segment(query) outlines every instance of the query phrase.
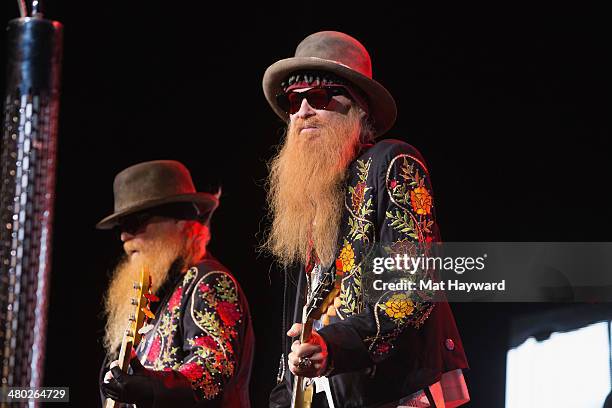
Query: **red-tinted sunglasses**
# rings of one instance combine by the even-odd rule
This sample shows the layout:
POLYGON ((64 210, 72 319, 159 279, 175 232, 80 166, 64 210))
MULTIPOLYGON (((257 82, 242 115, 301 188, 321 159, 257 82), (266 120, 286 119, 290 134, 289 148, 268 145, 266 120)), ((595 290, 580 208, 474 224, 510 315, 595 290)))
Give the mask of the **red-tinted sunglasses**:
POLYGON ((331 100, 334 96, 343 95, 352 99, 350 95, 344 87, 316 87, 303 92, 299 92, 291 91, 287 93, 283 93, 276 96, 278 105, 286 112, 289 114, 294 114, 299 111, 302 104, 303 99, 306 99, 311 107, 315 109, 322 109, 326 110, 331 100))

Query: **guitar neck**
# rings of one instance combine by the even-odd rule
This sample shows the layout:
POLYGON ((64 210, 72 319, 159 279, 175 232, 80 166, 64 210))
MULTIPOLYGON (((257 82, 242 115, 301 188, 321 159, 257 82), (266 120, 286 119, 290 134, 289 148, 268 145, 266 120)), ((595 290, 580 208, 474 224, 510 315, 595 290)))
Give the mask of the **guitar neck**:
MULTIPOLYGON (((302 313, 302 331, 300 335, 300 343, 307 343, 311 339, 314 321, 318 319, 324 314, 328 307, 333 301, 334 297, 339 293, 341 276, 334 272, 329 278, 334 278, 333 282, 329 280, 321 283, 314 292, 313 296, 310 302, 304 306, 302 313)), ((314 392, 312 384, 305 385, 304 377, 295 375, 294 379, 291 406, 291 408, 310 408, 314 392)))
MULTIPOLYGON (((124 372, 128 371, 134 345, 138 345, 142 336, 140 330, 145 322, 145 316, 155 318, 149 308, 149 300, 153 297, 150 292, 151 284, 151 278, 147 269, 144 266, 141 271, 140 282, 135 284, 133 288, 137 290, 137 297, 130 300, 135 307, 134 313, 129 318, 127 327, 122 340, 118 360, 120 370, 124 372)), ((117 408, 121 405, 108 397, 105 404, 105 408, 117 408)))
POLYGON ((312 330, 314 319, 305 319, 305 321, 303 321, 303 325, 302 330, 300 337, 300 343, 304 343, 309 341, 312 335, 312 330))
POLYGON ((119 367, 122 371, 127 372, 131 358, 130 359, 131 355, 133 346, 133 342, 130 340, 123 342, 120 351, 118 359, 119 363, 119 367))
MULTIPOLYGON (((118 359, 119 363, 119 367, 123 372, 127 372, 130 360, 133 343, 130 339, 126 341, 125 338, 121 345, 118 359)), ((105 408, 120 408, 121 404, 109 398, 106 401, 105 408)))

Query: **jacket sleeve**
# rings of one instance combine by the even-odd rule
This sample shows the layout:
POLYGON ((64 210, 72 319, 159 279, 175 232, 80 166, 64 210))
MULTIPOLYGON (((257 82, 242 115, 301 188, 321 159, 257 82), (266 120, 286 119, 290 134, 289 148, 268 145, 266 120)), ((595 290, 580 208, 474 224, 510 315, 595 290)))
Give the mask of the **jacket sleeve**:
MULTIPOLYGON (((367 187, 358 189, 349 187, 349 192, 373 188, 372 202, 375 206, 376 213, 370 218, 373 237, 369 241, 383 248, 382 252, 388 256, 398 253, 405 253, 412 244, 429 242, 437 240, 437 232, 433 212, 433 194, 428 172, 423 160, 418 151, 405 142, 379 142, 382 146, 374 153, 368 167, 367 187)), ((362 310, 318 331, 327 343, 330 361, 334 368, 330 375, 366 368, 391 356, 397 339, 406 330, 418 330, 428 317, 434 305, 426 298, 410 295, 405 292, 393 291, 374 296, 365 296, 362 310)), ((358 285, 372 285, 362 275, 358 285)), ((367 273, 368 266, 364 266, 362 273, 367 273)), ((362 293, 369 288, 359 287, 362 293)), ((360 220, 353 220, 351 226, 360 220)))
POLYGON ((242 333, 241 326, 244 322, 237 284, 231 275, 222 271, 212 271, 205 274, 197 280, 186 306, 183 322, 184 341, 183 346, 184 359, 177 371, 183 375, 190 381, 193 388, 202 400, 211 402, 202 406, 216 406, 213 402, 220 402, 224 387, 233 375, 237 364, 235 351, 239 348, 239 333, 242 333))
MULTIPOLYGON (((146 403, 139 403, 138 407, 147 408, 194 408, 198 406, 198 398, 189 381, 185 376, 178 372, 170 369, 161 371, 147 369, 146 375, 149 379, 150 390, 149 390, 151 399, 146 403)), ((101 403, 102 408, 106 406, 107 399, 102 391, 102 387, 105 373, 110 369, 107 364, 108 358, 106 356, 101 367, 99 379, 101 403)), ((117 403, 118 408, 127 405, 123 403, 117 403)), ((130 375, 134 373, 130 370, 130 375)))

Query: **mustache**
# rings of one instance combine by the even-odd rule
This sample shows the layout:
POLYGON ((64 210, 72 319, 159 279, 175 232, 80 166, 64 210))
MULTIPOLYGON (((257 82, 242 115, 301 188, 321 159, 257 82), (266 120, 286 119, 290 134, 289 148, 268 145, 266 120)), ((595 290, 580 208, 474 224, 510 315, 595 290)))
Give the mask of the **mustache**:
POLYGON ((302 130, 303 128, 310 127, 314 127, 321 128, 325 126, 325 124, 317 118, 309 118, 303 119, 299 118, 295 118, 292 124, 295 129, 302 130))

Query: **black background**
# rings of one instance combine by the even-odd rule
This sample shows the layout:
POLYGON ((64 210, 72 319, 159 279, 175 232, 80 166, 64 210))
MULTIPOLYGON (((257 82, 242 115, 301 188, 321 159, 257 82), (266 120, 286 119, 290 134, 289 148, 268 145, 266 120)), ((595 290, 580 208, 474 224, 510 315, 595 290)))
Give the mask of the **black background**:
MULTIPOLYGON (((263 406, 274 382, 280 351, 280 279, 269 259, 255 252, 263 230, 265 165, 280 137, 282 124, 267 105, 260 86, 264 70, 276 60, 292 56, 296 46, 307 34, 326 29, 343 31, 359 39, 371 53, 375 78, 387 87, 397 100, 399 115, 395 128, 385 136, 405 140, 418 148, 427 160, 434 186, 439 224, 445 241, 609 241, 612 216, 608 199, 610 168, 610 25, 603 10, 525 5, 408 8, 378 1, 364 6, 353 3, 284 2, 277 5, 191 2, 46 2, 46 17, 63 22, 65 38, 57 172, 57 190, 45 376, 45 386, 70 386, 72 406, 91 407, 98 405, 97 375, 102 355, 101 299, 111 269, 121 250, 117 233, 96 231, 93 225, 112 211, 112 180, 117 171, 135 163, 155 159, 177 159, 186 164, 201 192, 223 185, 222 204, 214 218, 211 251, 236 274, 249 299, 258 343, 251 388, 255 408, 263 406)), ((474 407, 500 407, 504 405, 505 357, 510 318, 554 305, 504 304, 485 305, 455 304, 454 310, 472 369, 466 375, 474 407)), ((16 1, 2 5, 1 23, 18 16, 16 1)), ((1 56, 6 56, 3 32, 1 56)))

